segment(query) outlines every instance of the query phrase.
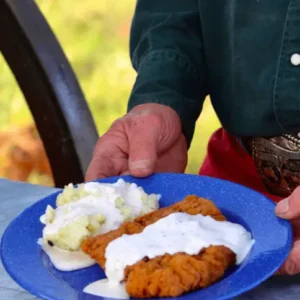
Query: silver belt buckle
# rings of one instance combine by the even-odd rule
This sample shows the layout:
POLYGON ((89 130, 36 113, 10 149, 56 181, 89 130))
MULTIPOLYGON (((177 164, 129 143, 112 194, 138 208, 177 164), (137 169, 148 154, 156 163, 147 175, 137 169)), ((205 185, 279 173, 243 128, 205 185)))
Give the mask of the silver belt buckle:
POLYGON ((258 172, 266 188, 273 194, 284 197, 289 196, 296 187, 300 185, 300 138, 296 135, 284 135, 277 137, 252 137, 252 156, 258 172))

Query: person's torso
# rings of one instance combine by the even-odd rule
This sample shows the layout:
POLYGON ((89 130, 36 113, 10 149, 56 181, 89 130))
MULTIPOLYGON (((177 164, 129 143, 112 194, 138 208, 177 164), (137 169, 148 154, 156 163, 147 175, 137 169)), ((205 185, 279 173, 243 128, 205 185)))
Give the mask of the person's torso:
POLYGON ((291 57, 295 54, 300 54, 300 0, 198 0, 201 19, 203 40, 208 73, 209 91, 215 109, 221 121, 224 128, 234 135, 245 136, 279 135, 285 133, 300 132, 300 64, 296 65, 291 62, 291 57))

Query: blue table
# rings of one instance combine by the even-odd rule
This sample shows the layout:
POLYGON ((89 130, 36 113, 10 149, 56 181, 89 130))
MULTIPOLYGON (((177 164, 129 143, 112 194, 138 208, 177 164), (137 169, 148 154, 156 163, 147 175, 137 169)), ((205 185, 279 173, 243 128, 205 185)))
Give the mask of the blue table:
MULTIPOLYGON (((8 181, 9 180, 0 179, 0 237, 1 237, 5 229, 12 219, 24 209, 40 199, 56 191, 56 189, 23 183, 8 181)), ((266 282, 259 287, 236 299, 237 300, 248 300, 252 299, 263 300, 300 300, 300 276, 289 277, 281 276, 276 276, 266 282)), ((0 268, 0 300, 29 300, 38 299, 25 291, 15 283, 13 281, 6 273, 1 263, 0 268)))

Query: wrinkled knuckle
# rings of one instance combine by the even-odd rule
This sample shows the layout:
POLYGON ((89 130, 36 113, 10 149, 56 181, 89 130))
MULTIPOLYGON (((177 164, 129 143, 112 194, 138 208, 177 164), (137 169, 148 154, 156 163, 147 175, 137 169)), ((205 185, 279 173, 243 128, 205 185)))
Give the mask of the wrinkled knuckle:
POLYGON ((109 131, 112 130, 123 128, 124 124, 124 122, 125 122, 127 118, 126 119, 126 115, 124 116, 119 118, 114 121, 111 126, 109 130, 109 131))
POLYGON ((99 138, 94 149, 94 153, 97 153, 99 150, 100 149, 102 148, 103 142, 105 142, 105 138, 106 137, 103 136, 99 137, 99 138))
POLYGON ((148 116, 149 125, 151 124, 153 126, 158 126, 158 128, 161 124, 163 120, 161 116, 159 115, 153 114, 148 116))
POLYGON ((153 128, 157 128, 161 127, 162 123, 162 119, 161 116, 154 114, 149 114, 145 115, 138 115, 133 117, 132 120, 132 124, 133 128, 137 127, 139 128, 143 128, 147 129, 150 125, 153 128))
POLYGON ((94 159, 105 156, 109 155, 110 151, 111 152, 110 148, 111 148, 110 144, 110 140, 107 136, 103 135, 103 136, 99 138, 95 148, 94 150, 93 157, 94 159))

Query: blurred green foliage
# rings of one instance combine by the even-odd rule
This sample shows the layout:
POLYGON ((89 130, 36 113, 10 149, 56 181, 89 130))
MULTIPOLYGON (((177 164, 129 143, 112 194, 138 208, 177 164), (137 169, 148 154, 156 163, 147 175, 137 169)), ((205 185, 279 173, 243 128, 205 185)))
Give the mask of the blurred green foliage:
MULTIPOLYGON (((91 0, 78 1, 64 0, 37 0, 38 5, 50 24, 62 46, 76 73, 93 114, 100 134, 106 131, 114 120, 125 113, 128 96, 135 79, 135 73, 131 67, 128 51, 129 28, 136 0, 124 0, 120 1, 104 0, 99 1, 91 0)), ((0 130, 4 130, 11 126, 22 126, 33 121, 24 99, 18 88, 13 76, 2 58, 0 56, 0 130)), ((209 102, 206 101, 203 112, 197 124, 195 135, 189 154, 189 163, 187 172, 196 173, 204 157, 208 139, 212 132, 219 127, 219 122, 209 102)))

